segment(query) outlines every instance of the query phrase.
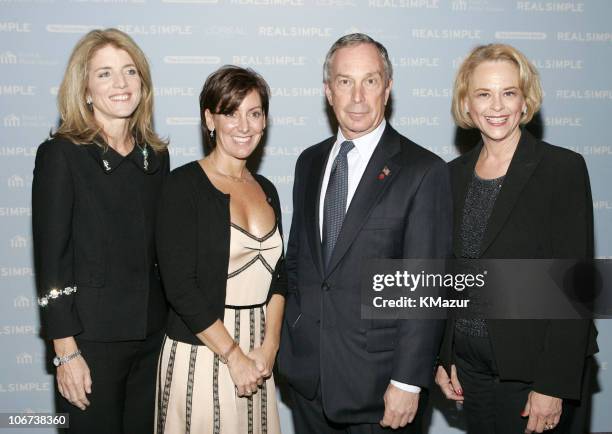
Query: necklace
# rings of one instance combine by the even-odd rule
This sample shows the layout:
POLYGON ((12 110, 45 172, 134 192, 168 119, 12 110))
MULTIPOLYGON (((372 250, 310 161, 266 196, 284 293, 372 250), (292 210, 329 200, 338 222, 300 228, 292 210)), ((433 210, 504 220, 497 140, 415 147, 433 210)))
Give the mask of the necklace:
MULTIPOLYGON (((245 183, 249 182, 249 179, 245 177, 240 177, 232 175, 225 173, 219 169, 218 168, 210 158, 208 161, 210 166, 212 167, 217 174, 229 179, 230 180, 234 182, 245 183)), ((250 173, 249 170, 245 167, 244 169, 247 176, 251 174, 250 173)))
POLYGON ((149 155, 146 142, 144 145, 144 147, 142 147, 137 143, 135 141, 135 144, 140 150, 143 157, 143 167, 146 172, 147 172, 149 163, 148 162, 148 155, 149 155))

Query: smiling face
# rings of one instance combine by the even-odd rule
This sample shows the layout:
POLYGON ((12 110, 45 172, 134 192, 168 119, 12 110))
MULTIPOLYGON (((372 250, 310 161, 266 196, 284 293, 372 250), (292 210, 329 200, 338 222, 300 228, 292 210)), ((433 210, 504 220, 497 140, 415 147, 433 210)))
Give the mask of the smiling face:
POLYGON ((94 118, 102 126, 120 119, 124 120, 130 117, 136 109, 141 99, 141 80, 137 69, 131 56, 124 50, 108 45, 96 51, 89 62, 88 69, 87 99, 92 103, 94 118))
POLYGON ((384 76, 384 66, 379 53, 373 44, 364 43, 358 45, 341 48, 333 55, 329 80, 325 85, 325 90, 328 101, 333 109, 343 135, 348 139, 354 139, 362 136, 374 130, 382 121, 392 85, 391 81, 386 84, 384 76))
POLYGON ((520 123, 522 116, 522 112, 526 110, 526 105, 524 97, 519 85, 519 68, 509 61, 486 61, 477 66, 471 74, 468 91, 465 102, 465 108, 474 124, 480 131, 485 143, 505 143, 516 140, 520 137, 520 123))
POLYGON ((248 158, 257 146, 262 136, 266 125, 266 121, 260 96, 256 90, 252 90, 246 96, 235 111, 229 114, 212 114, 208 108, 205 112, 206 124, 209 131, 215 131, 216 137, 216 142, 215 151, 227 156, 243 160, 248 158))

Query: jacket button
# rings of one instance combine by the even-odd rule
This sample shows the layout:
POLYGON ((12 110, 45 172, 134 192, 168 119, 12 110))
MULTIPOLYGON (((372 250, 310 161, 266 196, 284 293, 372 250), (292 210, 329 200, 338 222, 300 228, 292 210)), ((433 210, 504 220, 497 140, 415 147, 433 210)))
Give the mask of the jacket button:
POLYGON ((323 291, 329 291, 331 289, 327 283, 325 282, 324 282, 321 287, 323 291))

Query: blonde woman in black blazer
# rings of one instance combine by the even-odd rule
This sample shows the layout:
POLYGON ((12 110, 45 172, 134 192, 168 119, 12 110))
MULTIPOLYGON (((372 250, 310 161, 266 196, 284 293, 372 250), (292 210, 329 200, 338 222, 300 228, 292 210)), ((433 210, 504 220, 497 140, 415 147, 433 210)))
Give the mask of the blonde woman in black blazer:
MULTIPOLYGON (((542 94, 537 71, 521 52, 508 45, 493 44, 474 48, 459 70, 455 84, 452 113, 461 128, 479 128, 482 140, 474 149, 450 163, 454 202, 454 256, 460 258, 588 258, 593 257, 593 225, 592 204, 588 174, 584 160, 579 154, 538 140, 521 127, 531 120, 540 107, 542 94)), ((437 368, 436 381, 447 398, 463 403, 469 434, 511 434, 549 431, 555 433, 584 432, 586 410, 584 372, 597 349, 595 328, 591 320, 515 320, 456 319, 448 321, 440 355, 441 365, 437 368)))
POLYGON ((70 433, 150 434, 153 430, 156 361, 163 337, 167 309, 156 265, 154 226, 158 196, 169 168, 166 144, 152 130, 153 89, 146 57, 129 36, 115 29, 91 31, 79 41, 73 51, 59 91, 58 101, 62 122, 56 133, 38 148, 35 164, 32 197, 34 255, 39 304, 41 308, 42 332, 54 345, 59 411, 70 414, 70 433))

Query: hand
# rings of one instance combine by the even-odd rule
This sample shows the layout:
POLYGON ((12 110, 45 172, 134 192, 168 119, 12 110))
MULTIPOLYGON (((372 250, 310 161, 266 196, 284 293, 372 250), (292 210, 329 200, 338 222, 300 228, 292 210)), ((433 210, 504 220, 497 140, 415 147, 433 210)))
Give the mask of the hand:
POLYGON ((439 365, 436 372, 435 380, 444 395, 448 399, 460 402, 464 401, 463 391, 459 382, 457 375, 456 367, 453 363, 451 366, 451 376, 449 377, 445 368, 439 365))
POLYGON ((90 372, 87 364, 85 360, 81 355, 58 367, 57 366, 56 378, 60 394, 72 404, 84 411, 90 403, 85 394, 91 394, 92 390, 92 382, 90 372))
POLYGON ((526 405, 521 416, 524 417, 529 417, 525 433, 530 434, 534 432, 541 433, 545 430, 554 428, 559 422, 562 411, 562 399, 546 395, 531 390, 528 396, 526 405))
POLYGON ((259 383, 261 385, 263 381, 263 375, 256 365, 255 361, 245 355, 239 347, 229 355, 227 366, 229 370, 230 375, 236 387, 238 396, 250 396, 257 392, 259 383))
POLYGON ((258 383, 263 385, 263 379, 269 378, 272 374, 272 372, 275 361, 277 351, 276 349, 272 349, 264 345, 254 349, 246 355, 247 357, 254 361, 256 366, 259 370, 262 376, 262 383, 258 383))
POLYGON ((382 420, 379 422, 382 427, 390 427, 393 429, 404 427, 413 421, 418 408, 419 393, 415 393, 404 391, 389 383, 384 396, 385 410, 382 420))

